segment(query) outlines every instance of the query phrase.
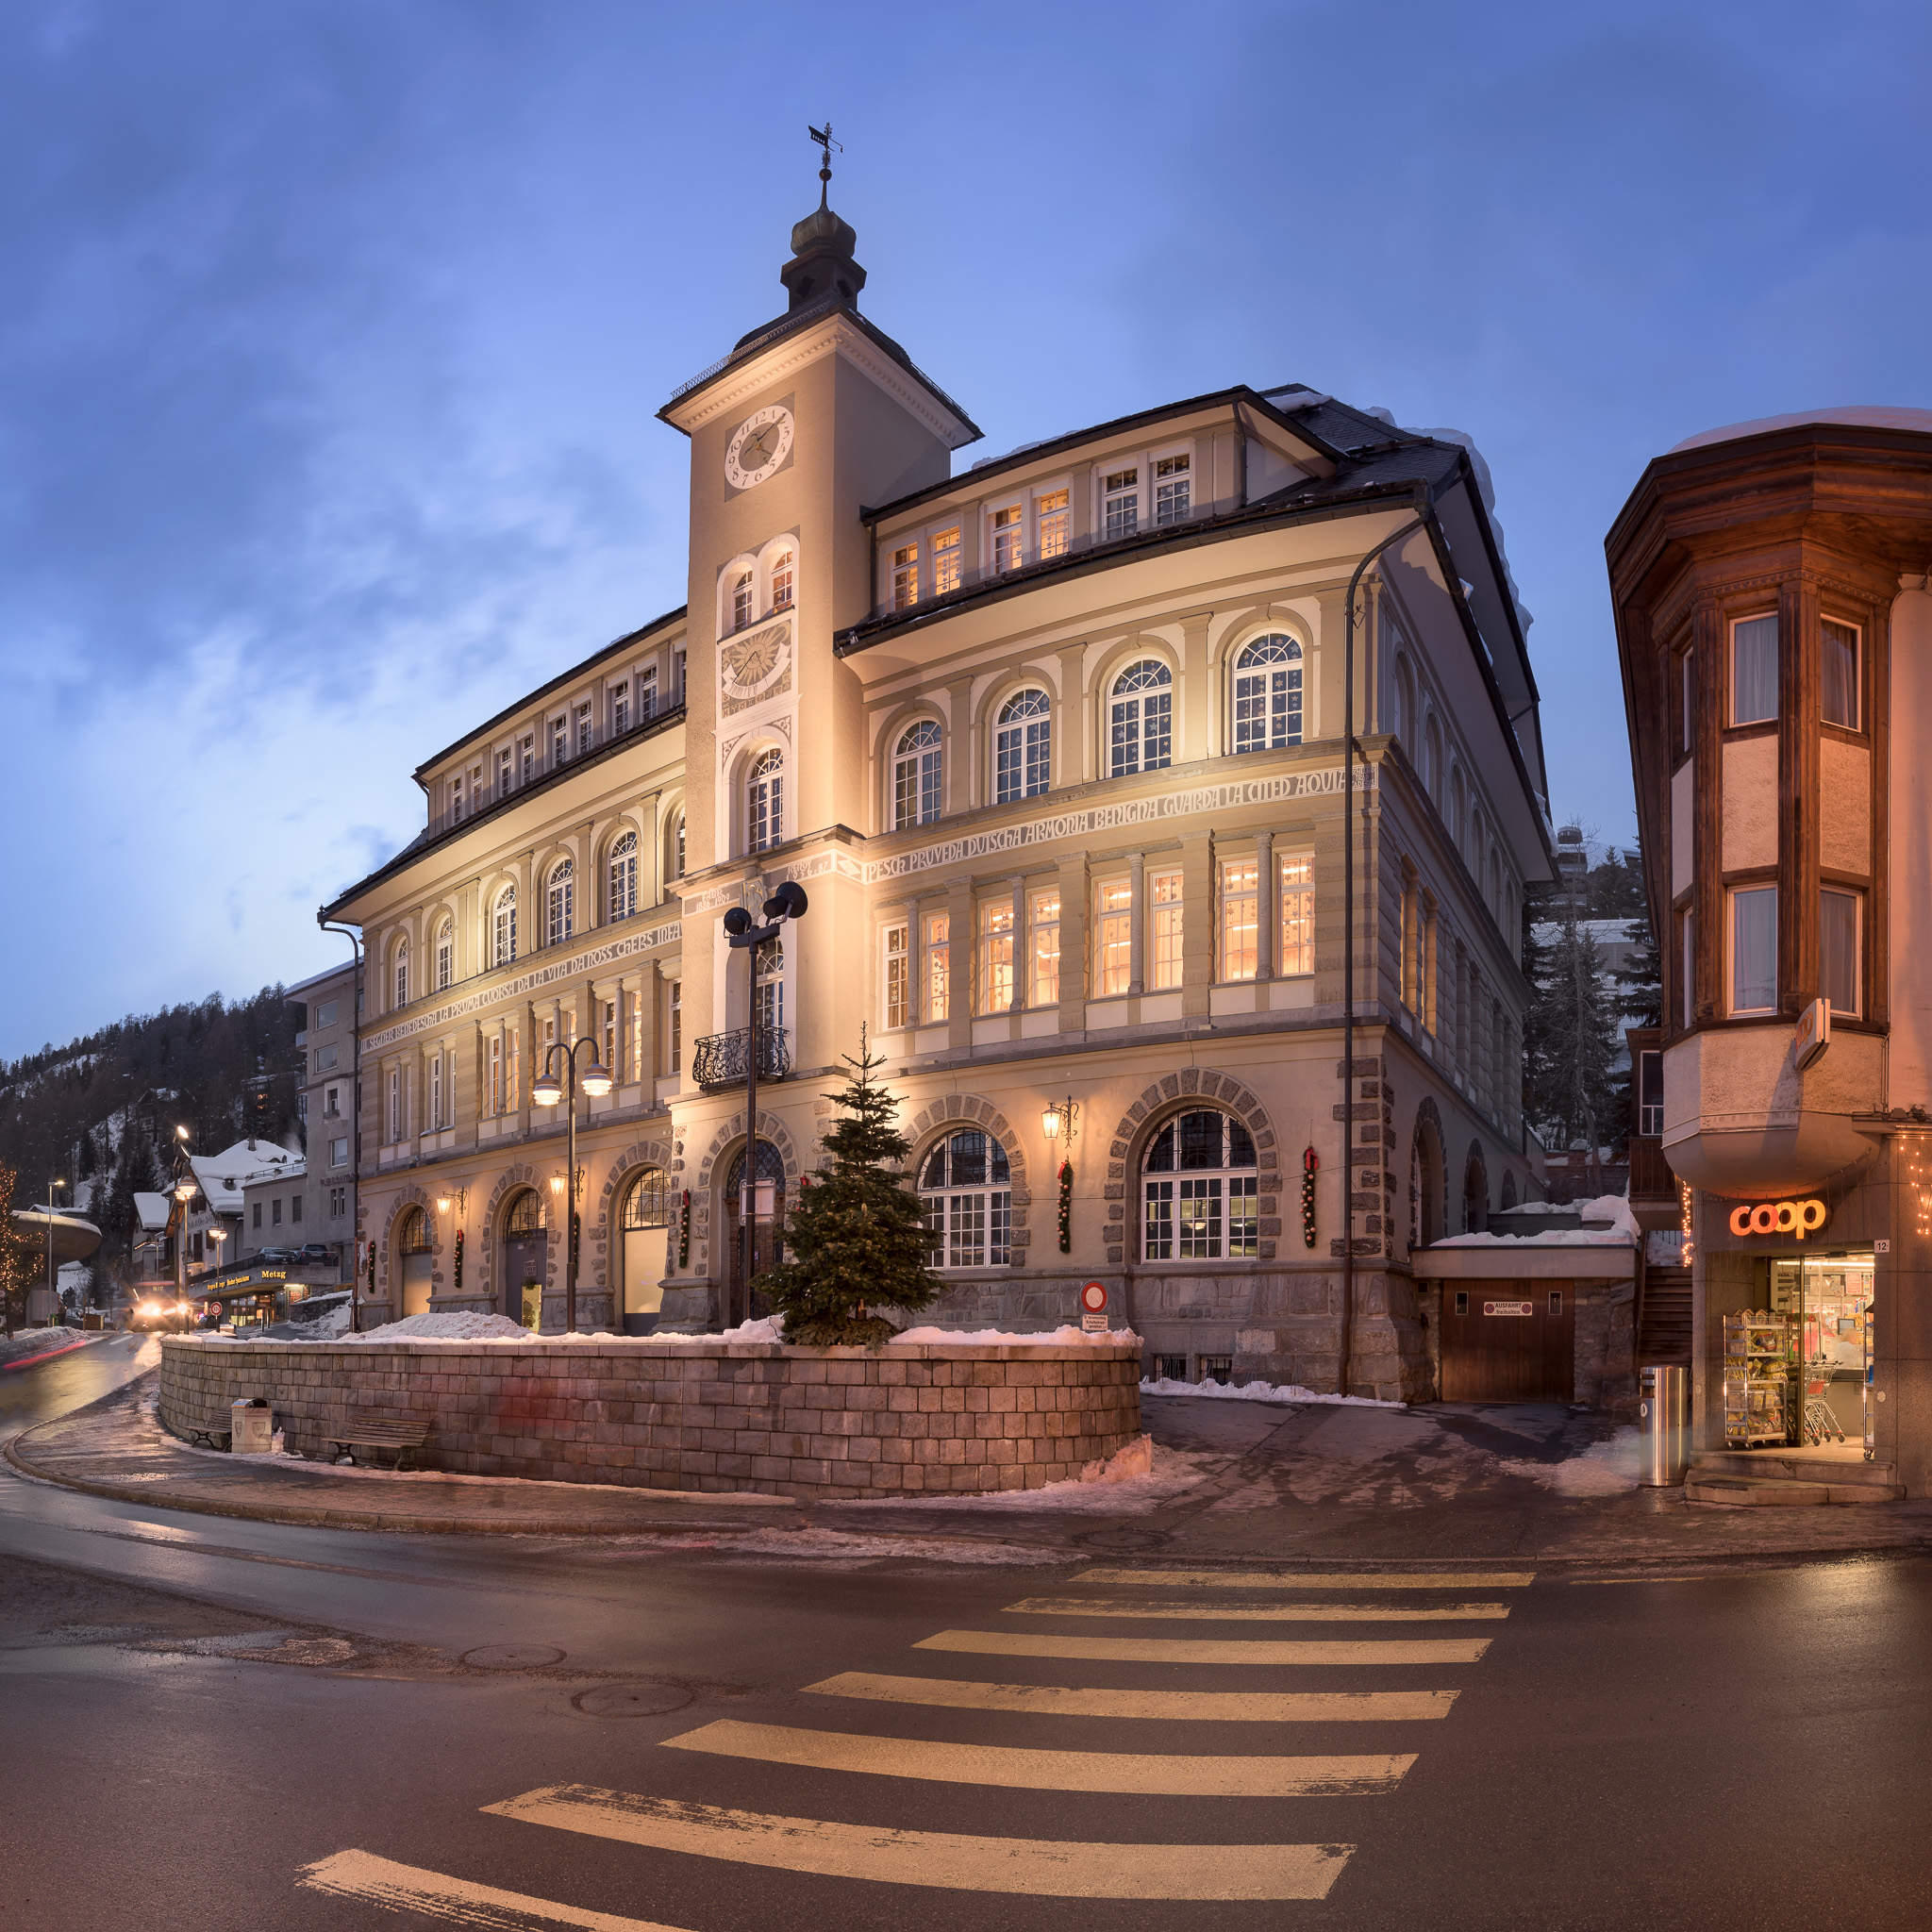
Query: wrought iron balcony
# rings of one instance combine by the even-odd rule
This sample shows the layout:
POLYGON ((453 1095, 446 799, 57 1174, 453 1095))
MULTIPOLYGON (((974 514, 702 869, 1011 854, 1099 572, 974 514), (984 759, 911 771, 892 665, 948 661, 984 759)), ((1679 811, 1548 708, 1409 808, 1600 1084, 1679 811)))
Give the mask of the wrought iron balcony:
MULTIPOLYGON (((693 1045, 692 1073, 698 1086, 708 1089, 723 1088, 745 1083, 751 1064, 751 1031, 747 1028, 698 1039, 693 1045)), ((758 1076, 760 1080, 778 1080, 787 1077, 791 1070, 788 1028, 759 1028, 758 1076)))

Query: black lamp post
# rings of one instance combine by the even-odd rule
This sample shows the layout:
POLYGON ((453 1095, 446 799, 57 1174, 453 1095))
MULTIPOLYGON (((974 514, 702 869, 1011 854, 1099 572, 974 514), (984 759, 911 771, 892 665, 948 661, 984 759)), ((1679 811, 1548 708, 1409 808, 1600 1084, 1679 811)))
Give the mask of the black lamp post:
POLYGON ((571 1042, 555 1041, 546 1052, 542 1074, 532 1086, 531 1094, 536 1105, 553 1108, 568 1094, 567 1176, 566 1331, 576 1331, 576 1282, 578 1241, 576 1139, 576 1094, 579 1084, 590 1096, 607 1095, 614 1085, 610 1074, 595 1057, 593 1038, 589 1036, 571 1042), (591 1062, 579 1077, 576 1066, 576 1054, 587 1047, 591 1048, 591 1062), (551 1070, 560 1054, 567 1071, 567 1088, 551 1070))
POLYGON ((750 951, 749 1022, 748 1027, 745 1176, 741 1202, 741 1253, 746 1320, 750 1314, 750 1290, 755 1257, 758 1211, 758 1151, 757 1095, 760 1053, 758 965, 760 946, 777 937, 785 921, 801 919, 808 908, 808 895, 796 882, 786 881, 762 907, 766 924, 755 926, 749 910, 740 906, 726 911, 722 921, 731 948, 750 951))

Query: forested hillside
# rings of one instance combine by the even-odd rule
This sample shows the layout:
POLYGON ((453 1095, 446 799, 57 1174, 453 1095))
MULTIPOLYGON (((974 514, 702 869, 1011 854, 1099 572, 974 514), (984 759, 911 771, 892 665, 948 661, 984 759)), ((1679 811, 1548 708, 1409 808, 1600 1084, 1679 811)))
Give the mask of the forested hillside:
POLYGON ((10 1063, 0 1061, 0 1164, 18 1170, 17 1205, 45 1200, 51 1176, 73 1184, 72 1203, 100 1224, 106 1237, 100 1259, 108 1264, 127 1252, 132 1223, 131 1194, 164 1186, 175 1126, 188 1125, 194 1152, 216 1152, 248 1132, 281 1143, 297 1128, 296 1101, 303 1060, 294 1040, 303 1017, 276 985, 242 1001, 225 1002, 218 995, 145 1016, 131 1016, 62 1047, 47 1046, 10 1063))

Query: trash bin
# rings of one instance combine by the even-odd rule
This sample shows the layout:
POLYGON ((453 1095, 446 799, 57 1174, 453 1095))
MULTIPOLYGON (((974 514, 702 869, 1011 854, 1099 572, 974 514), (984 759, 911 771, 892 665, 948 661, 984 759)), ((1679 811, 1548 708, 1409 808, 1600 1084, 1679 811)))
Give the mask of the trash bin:
POLYGON ((265 1398, 237 1401, 231 1405, 231 1453, 267 1455, 272 1453, 274 1423, 272 1411, 265 1398))
POLYGON ((1640 1485, 1651 1487, 1676 1487, 1684 1482, 1688 1461, 1688 1370, 1680 1365, 1647 1365, 1641 1369, 1640 1415, 1642 1458, 1640 1485))

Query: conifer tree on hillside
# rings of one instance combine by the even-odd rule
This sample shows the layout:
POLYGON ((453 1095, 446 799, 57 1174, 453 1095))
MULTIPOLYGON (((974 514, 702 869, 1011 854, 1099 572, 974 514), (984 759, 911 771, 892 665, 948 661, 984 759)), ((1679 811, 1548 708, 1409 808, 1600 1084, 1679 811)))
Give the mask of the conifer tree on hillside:
POLYGON ((927 1264, 933 1246, 918 1198, 902 1185, 910 1142, 895 1124, 896 1102, 872 1077, 884 1059, 872 1055, 862 1035, 860 1058, 843 1057, 855 1074, 841 1091, 828 1095, 845 1114, 822 1141, 825 1166, 804 1177, 786 1238, 788 1258, 755 1283, 785 1319, 786 1341, 808 1346, 879 1345, 896 1332, 893 1324, 869 1311, 884 1307, 913 1312, 930 1305, 943 1287, 927 1264))
POLYGON ((1550 946, 1547 974, 1535 1001, 1545 1066, 1540 1122, 1552 1147, 1568 1148, 1578 1140, 1593 1150, 1608 1138, 1623 1139, 1612 1064, 1617 1053, 1616 1017, 1602 984, 1604 966, 1593 935, 1566 908, 1550 946))
POLYGON ((27 1291, 42 1276, 40 1244, 16 1234, 12 1217, 17 1178, 14 1169, 0 1164, 0 1319, 4 1319, 5 1333, 9 1339, 25 1315, 27 1291))

